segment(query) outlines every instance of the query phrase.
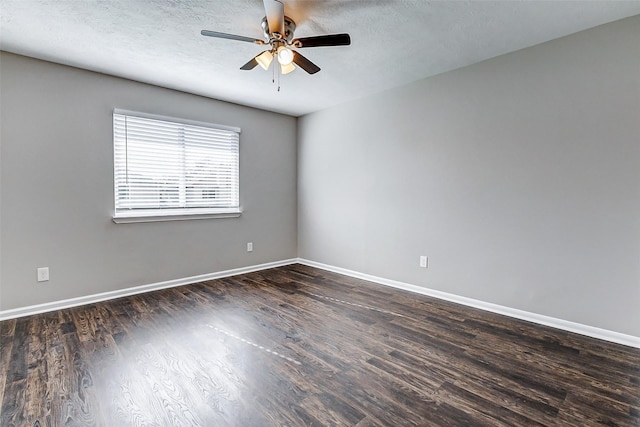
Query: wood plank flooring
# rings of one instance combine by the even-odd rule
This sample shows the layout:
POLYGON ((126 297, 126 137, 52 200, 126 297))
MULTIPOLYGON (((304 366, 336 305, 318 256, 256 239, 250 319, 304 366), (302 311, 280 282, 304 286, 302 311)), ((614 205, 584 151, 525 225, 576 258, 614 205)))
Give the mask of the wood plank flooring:
POLYGON ((640 350, 565 332, 299 265, 280 268, 154 292, 76 308, 0 322, 0 426, 360 426, 640 426, 640 350))

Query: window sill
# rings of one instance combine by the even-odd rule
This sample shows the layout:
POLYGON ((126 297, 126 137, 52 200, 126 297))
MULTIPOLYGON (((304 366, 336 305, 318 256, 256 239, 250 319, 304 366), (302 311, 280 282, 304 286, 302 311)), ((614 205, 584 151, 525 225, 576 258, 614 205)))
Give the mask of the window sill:
POLYGON ((174 221, 209 219, 224 218, 236 218, 241 216, 242 211, 237 209, 228 209, 230 210, 209 211, 191 212, 193 213, 176 211, 163 212, 161 215, 156 211, 146 211, 116 213, 112 218, 113 222, 118 224, 127 223, 155 222, 174 221))

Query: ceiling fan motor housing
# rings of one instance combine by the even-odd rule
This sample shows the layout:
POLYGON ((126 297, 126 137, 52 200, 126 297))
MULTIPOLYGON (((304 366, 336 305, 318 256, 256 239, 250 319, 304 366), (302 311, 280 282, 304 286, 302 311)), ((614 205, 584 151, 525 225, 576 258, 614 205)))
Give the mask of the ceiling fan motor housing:
POLYGON ((274 35, 275 33, 270 33, 268 23, 266 15, 262 20, 261 24, 264 34, 265 38, 270 42, 274 40, 281 40, 285 41, 290 45, 296 26, 295 22, 290 18, 286 16, 284 18, 284 25, 285 33, 279 35, 280 37, 274 35))

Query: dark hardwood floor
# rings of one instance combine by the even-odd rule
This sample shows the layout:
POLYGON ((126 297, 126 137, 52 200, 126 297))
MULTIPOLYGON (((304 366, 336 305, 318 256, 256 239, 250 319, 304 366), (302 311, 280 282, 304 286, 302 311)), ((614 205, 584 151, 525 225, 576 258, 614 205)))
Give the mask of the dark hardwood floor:
POLYGON ((483 425, 640 426, 640 350, 561 331, 299 265, 291 266, 154 292, 76 308, 0 322, 0 426, 314 426, 470 426, 483 425))

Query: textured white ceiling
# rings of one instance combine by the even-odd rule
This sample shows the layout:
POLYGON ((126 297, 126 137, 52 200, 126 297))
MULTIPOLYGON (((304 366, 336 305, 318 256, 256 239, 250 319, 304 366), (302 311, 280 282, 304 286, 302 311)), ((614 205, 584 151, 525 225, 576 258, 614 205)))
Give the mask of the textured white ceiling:
POLYGON ((300 52, 323 69, 318 74, 310 75, 299 69, 281 78, 281 92, 271 83, 272 73, 258 67, 251 71, 242 71, 238 68, 262 50, 260 46, 249 43, 200 36, 202 28, 262 39, 260 22, 264 14, 262 0, 0 0, 0 49, 7 51, 255 107, 298 116, 553 39, 598 25, 640 13, 640 1, 593 0, 553 1, 512 0, 503 1, 351 0, 283 0, 286 14, 297 22, 296 37, 348 32, 352 39, 352 46, 304 49, 300 52))

